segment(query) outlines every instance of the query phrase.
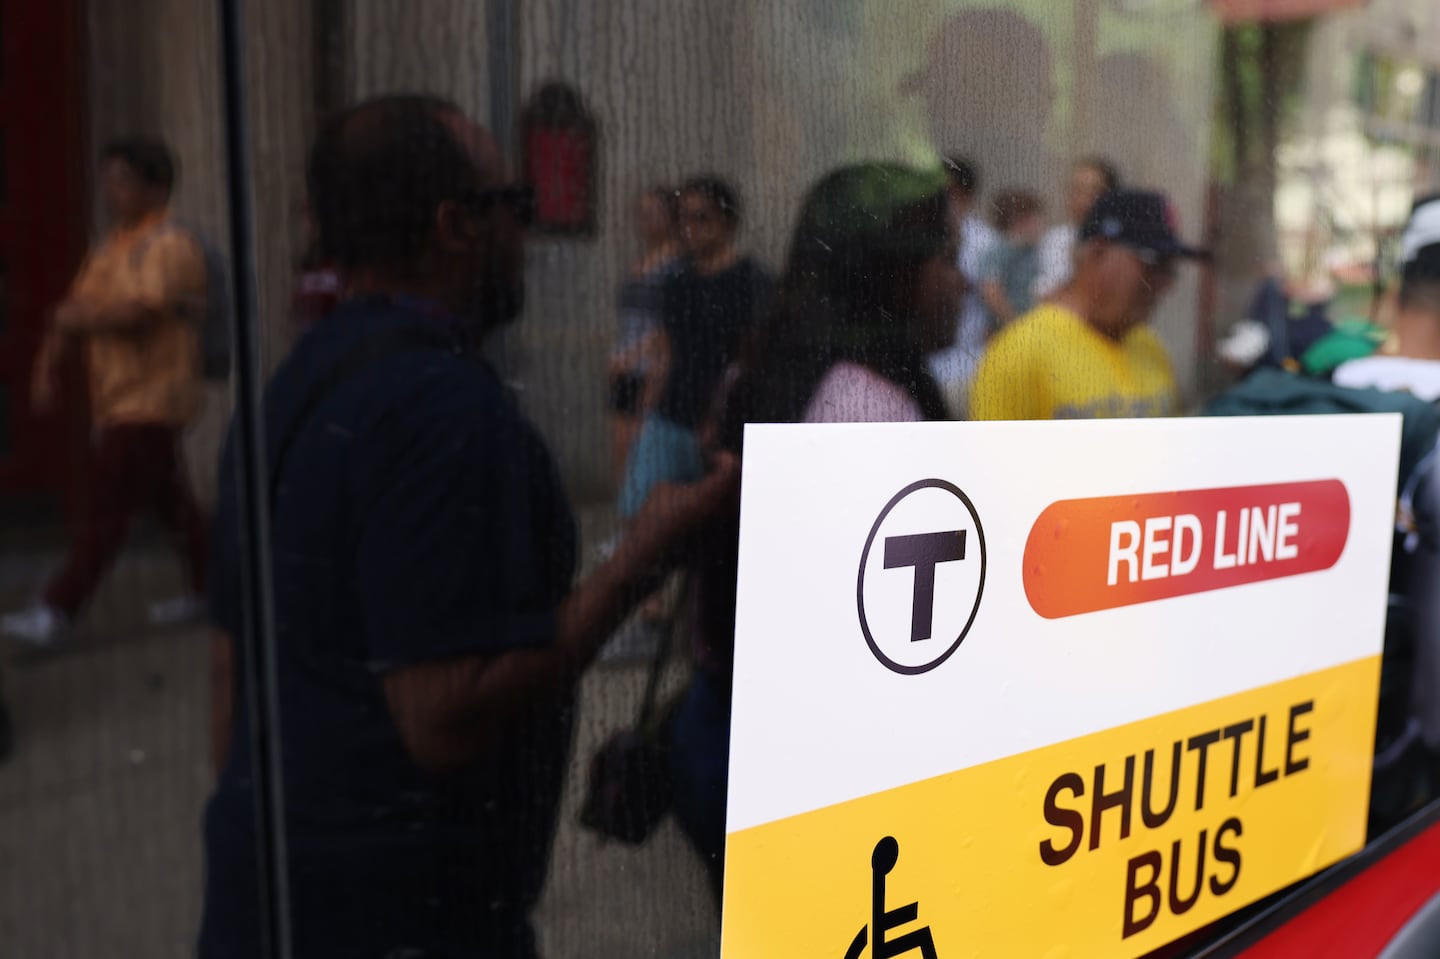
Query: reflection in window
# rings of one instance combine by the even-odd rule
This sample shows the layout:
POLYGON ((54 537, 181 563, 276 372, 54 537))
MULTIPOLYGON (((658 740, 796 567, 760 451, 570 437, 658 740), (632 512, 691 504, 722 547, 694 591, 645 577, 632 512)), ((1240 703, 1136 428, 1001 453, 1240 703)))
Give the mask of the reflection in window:
MULTIPOLYGON (((496 515, 556 530, 517 529, 503 547, 534 561, 468 579, 456 602, 540 566, 548 614, 572 545, 558 517, 574 506, 585 574, 613 557, 658 459, 701 469, 699 441, 733 385, 768 384, 793 419, 863 393, 891 413, 980 415, 1036 393, 987 355, 993 337, 1070 278, 1080 234, 1099 195, 1114 185, 1166 194, 1166 228, 1194 242, 1217 236, 1212 270, 1120 256, 1132 286, 1166 284, 1134 367, 1151 382, 1138 395, 1085 387, 1109 364, 1106 341, 1034 337, 1033 382, 1070 384, 1050 413, 1127 413, 1176 404, 1192 409, 1230 380, 1210 349, 1257 302, 1299 306, 1307 274, 1262 283, 1262 252, 1293 270, 1344 267, 1331 316, 1368 316, 1375 246, 1398 239, 1416 182, 1414 156, 1440 176, 1440 30, 1420 27, 1421 0, 1349 5, 1349 12, 1288 25, 1228 21, 1220 8, 1271 4, 1190 0, 793 0, 789 2, 432 0, 426 7, 400 0, 249 4, 246 28, 262 374, 318 342, 342 353, 329 312, 365 307, 342 297, 348 278, 320 238, 305 156, 333 109, 394 90, 451 97, 493 132, 519 181, 537 188, 533 210, 516 191, 460 192, 490 220, 539 217, 523 249, 525 313, 487 345, 506 385, 503 433, 560 475, 532 481, 512 455, 467 464, 407 456, 433 423, 394 438, 393 459, 357 442, 360 453, 433 479, 467 490, 483 475, 539 508, 431 508, 442 529, 421 527, 426 500, 411 491, 365 513, 366 523, 396 528, 388 554, 365 557, 399 572, 334 604, 336 646, 298 649, 294 641, 342 590, 296 586, 354 566, 354 556, 311 555, 300 548, 344 497, 292 484, 272 499, 282 657, 333 665, 353 634, 405 642, 394 661, 442 653, 438 596, 455 566, 419 576, 439 555, 424 542, 496 515), (913 207, 890 193, 905 177, 846 175, 856 194, 808 207, 827 232, 798 230, 809 191, 835 170, 917 171, 922 201, 945 189, 963 292, 949 269, 912 278, 941 245, 933 231, 917 259, 914 228, 863 232, 913 207), (964 297, 881 372, 863 365, 871 339, 844 340, 823 323, 848 295, 886 319, 945 288, 964 297), (788 275, 803 296, 787 315, 811 323, 796 344, 747 334, 778 330, 753 278, 788 275), (838 237, 874 253, 863 269, 837 269, 812 289, 789 267, 798 234, 821 239, 800 249, 825 267, 838 237), (1412 47, 1381 42, 1402 5, 1423 33, 1412 47), (770 379, 739 380, 728 361, 757 349, 770 379), (383 637, 360 612, 393 602, 383 637), (1230 35, 1241 65, 1227 81, 1219 53, 1230 35), (676 190, 697 180, 726 183, 722 191, 676 190), (937 329, 958 342, 926 356, 937 329), (536 430, 511 422, 512 399, 536 430), (423 599, 406 602, 405 576, 423 599)), ((713 905, 722 863, 730 626, 734 569, 658 589, 614 635, 582 681, 571 748, 512 750, 526 776, 552 778, 525 796, 526 809, 457 802, 497 821, 532 873, 476 915, 527 913, 546 956, 691 955, 719 935, 713 905), (599 839, 577 810, 608 739, 630 731, 652 668, 656 716, 673 700, 688 705, 669 761, 693 786, 638 850, 599 839), (544 820, 555 836, 523 839, 512 823, 544 820)), ((36 89, 83 89, 71 106, 75 140, 165 133, 179 164, 174 220, 221 238, 228 201, 214 5, 0 1, 1 27, 27 54, 3 66, 38 75, 36 89), (85 38, 38 52, 47 10, 84 10, 85 38)), ((173 559, 130 549, 80 627, 101 639, 28 674, 0 659, 24 748, 0 774, 0 807, 38 755, 78 770, 57 729, 100 757, 133 709, 205 707, 204 624, 152 632, 137 597, 164 600, 182 582, 173 559), (180 679, 92 708, 84 696, 40 696, 48 675, 75 690, 130 632, 180 679), (54 701, 83 720, 48 724, 39 708, 54 701)), ((282 715, 283 754, 313 749, 323 762, 284 777, 286 808, 306 825, 340 807, 332 794, 306 808, 325 763, 355 762, 354 822, 402 821, 417 802, 383 696, 360 649, 330 687, 282 715), (312 711, 343 698, 357 673, 368 727, 336 713, 334 743, 317 742, 312 711), (401 771, 378 772, 361 757, 339 756, 369 733, 401 771)), ((41 891, 0 899, 5 956, 157 953, 123 937, 134 924, 153 942, 187 937, 198 921, 197 893, 117 922, 76 895, 118 900, 113 882, 79 883, 62 867, 53 878, 70 908, 98 918, 70 929, 48 927, 41 891)), ((122 831, 145 845, 143 857, 111 841, 92 854, 159 867, 164 850, 186 857, 171 882, 200 890, 200 809, 212 790, 195 717, 177 712, 160 723, 176 775, 151 779, 166 802, 133 802, 122 831)), ((87 357, 72 351, 62 407, 50 419, 28 416, 31 372, 4 359, 0 449, 43 464, 57 502, 66 483, 101 494, 117 488, 87 474, 87 357)), ((0 208, 7 204, 9 148, 14 150, 18 205, 43 196, 50 228, 104 205, 78 143, 6 139, 0 130, 0 208), (77 168, 56 190, 34 169, 64 161, 77 168)), ((250 811, 228 806, 249 780, 235 775, 210 820, 221 854, 207 853, 210 881, 236 884, 228 920, 251 921, 250 811)), ((51 314, 81 250, 35 242, 54 269, 16 260, 20 304, 7 348, 51 314)), ((207 499, 229 413, 227 384, 210 382, 205 412, 183 432, 186 457, 207 499)), ((334 886, 295 898, 293 922, 303 932, 354 909, 334 886)), ((350 435, 332 408, 296 444, 292 465, 350 435)), ((26 579, 0 595, 3 615, 40 590, 51 557, 25 555, 26 579)), ((438 876, 390 868, 384 881, 427 908, 438 876)), ((12 873, 54 855, 42 841, 15 851, 0 828, 12 873)), ((441 360, 403 344, 378 362, 438 366, 441 360)), ((478 868, 456 880, 465 905, 485 899, 478 868)), ((294 828, 295 862, 314 859, 317 837, 294 828)), ((7 264, 0 261, 0 337, 7 333, 7 264)), ((413 176, 384 184, 394 199, 426 186, 413 176)), ((1042 328, 1088 332, 1051 308, 1042 328)), ((441 438, 451 444, 479 429, 469 420, 441 438)), ((720 522, 708 538, 735 546, 734 530, 720 522)), ((34 242, 32 216, 12 224, 34 242)))
POLYGON ((0 462, 8 460, 12 453, 12 435, 10 421, 11 412, 9 383, 0 383, 0 462))

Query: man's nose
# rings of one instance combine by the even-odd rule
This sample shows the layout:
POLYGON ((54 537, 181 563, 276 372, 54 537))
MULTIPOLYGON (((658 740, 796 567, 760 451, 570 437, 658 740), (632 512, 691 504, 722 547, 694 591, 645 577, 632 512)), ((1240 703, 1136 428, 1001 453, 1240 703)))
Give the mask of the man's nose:
POLYGON ((1174 274, 1173 270, 1164 265, 1148 266, 1143 272, 1143 282, 1148 291, 1155 297, 1159 297, 1166 293, 1174 282, 1174 274))

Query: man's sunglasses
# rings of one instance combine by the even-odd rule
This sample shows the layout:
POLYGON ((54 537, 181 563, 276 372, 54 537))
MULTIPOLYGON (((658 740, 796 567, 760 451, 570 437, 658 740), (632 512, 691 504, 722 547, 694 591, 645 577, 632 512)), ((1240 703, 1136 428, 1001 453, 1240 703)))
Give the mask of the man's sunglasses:
POLYGON ((1175 264, 1173 256, 1163 255, 1151 249, 1127 245, 1126 249, 1149 271, 1157 271, 1168 275, 1174 272, 1175 264))
POLYGON ((472 190, 462 193, 457 199, 469 210, 477 215, 485 213, 498 203, 508 207, 520 225, 527 227, 534 222, 536 210, 536 196, 534 188, 528 185, 520 184, 484 190, 472 190))
POLYGON ((678 217, 682 222, 705 223, 717 221, 721 218, 722 214, 714 210, 708 209, 686 209, 682 208, 679 212, 678 217))

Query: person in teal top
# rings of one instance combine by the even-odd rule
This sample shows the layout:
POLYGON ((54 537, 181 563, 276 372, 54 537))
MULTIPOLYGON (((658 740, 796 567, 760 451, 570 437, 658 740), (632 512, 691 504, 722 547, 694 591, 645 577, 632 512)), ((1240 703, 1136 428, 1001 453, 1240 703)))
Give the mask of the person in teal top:
POLYGON ((993 222, 1002 239, 990 250, 981 267, 980 291, 990 318, 990 333, 995 332, 1019 316, 1029 312, 1035 304, 1034 289, 1040 266, 1038 244, 1044 228, 1043 205, 1033 193, 1018 189, 1006 189, 993 200, 993 222))

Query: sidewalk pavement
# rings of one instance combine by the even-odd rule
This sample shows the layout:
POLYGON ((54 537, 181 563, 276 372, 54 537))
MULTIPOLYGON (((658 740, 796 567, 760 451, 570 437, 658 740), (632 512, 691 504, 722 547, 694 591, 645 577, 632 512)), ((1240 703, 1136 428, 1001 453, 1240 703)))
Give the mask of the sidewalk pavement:
MULTIPOLYGON (((153 630, 143 623, 147 604, 179 590, 179 567, 170 552, 156 543, 130 549, 102 590, 73 643, 60 653, 36 661, 11 647, 0 648, 4 685, 16 725, 17 751, 0 772, 0 953, 7 959, 154 959, 191 956, 199 912, 202 864, 198 824, 211 779, 208 755, 208 648, 203 628, 153 630)), ((604 666, 593 669, 582 684, 579 732, 547 889, 536 917, 544 954, 551 959, 599 959, 646 956, 668 959, 698 959, 718 954, 718 924, 699 862, 670 820, 638 850, 600 840, 576 825, 586 762, 601 740, 633 717, 643 683, 644 666, 604 666)), ((59 550, 29 547, 0 555, 0 609, 15 609, 32 593, 59 550)), ((683 682, 683 667, 674 666, 666 685, 683 682)))

